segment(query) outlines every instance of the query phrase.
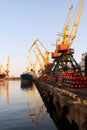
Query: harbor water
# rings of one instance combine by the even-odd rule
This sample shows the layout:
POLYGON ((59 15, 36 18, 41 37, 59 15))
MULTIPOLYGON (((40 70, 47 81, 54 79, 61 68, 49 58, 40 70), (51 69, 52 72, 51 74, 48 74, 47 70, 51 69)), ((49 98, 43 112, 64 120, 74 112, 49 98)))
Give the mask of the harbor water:
POLYGON ((49 114, 39 93, 34 83, 33 84, 33 85, 28 88, 25 88, 21 87, 20 82, 21 81, 7 81, 3 82, 0 82, 0 130, 58 130, 58 129, 51 118, 49 114))

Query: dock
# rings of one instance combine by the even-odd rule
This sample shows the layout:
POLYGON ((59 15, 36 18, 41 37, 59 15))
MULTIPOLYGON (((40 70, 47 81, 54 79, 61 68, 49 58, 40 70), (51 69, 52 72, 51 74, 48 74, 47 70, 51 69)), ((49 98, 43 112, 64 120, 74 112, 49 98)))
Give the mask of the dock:
MULTIPOLYGON (((72 128, 76 128, 76 130, 86 130, 87 128, 87 88, 79 88, 79 89, 60 87, 60 88, 55 85, 51 85, 44 82, 40 81, 37 79, 34 80, 34 81, 40 94, 44 100, 45 103, 46 101, 47 106, 50 106, 51 103, 54 110, 53 111, 53 112, 56 111, 56 121, 54 117, 54 122, 56 122, 56 125, 64 123, 63 121, 67 120, 71 127, 72 125, 72 128)), ((52 115, 52 112, 51 113, 52 115)))
POLYGON ((63 29, 63 32, 58 34, 58 35, 63 37, 58 37, 56 40, 55 49, 51 54, 51 59, 53 60, 50 60, 50 51, 49 51, 43 46, 42 42, 38 39, 35 40, 28 51, 28 58, 31 56, 32 59, 32 52, 36 58, 36 59, 33 64, 33 68, 30 69, 31 65, 31 61, 27 68, 33 72, 38 75, 38 78, 34 78, 34 82, 47 108, 47 110, 50 114, 51 117, 55 123, 58 128, 58 130, 83 130, 87 130, 87 53, 84 54, 82 60, 84 61, 79 64, 75 59, 74 56, 74 49, 70 47, 73 43, 77 35, 79 25, 85 1, 81 0, 78 7, 75 19, 73 21, 72 27, 70 27, 72 12, 73 6, 71 5, 69 12, 69 14, 67 18, 66 23, 63 29), (46 53, 44 56, 39 46, 40 44, 44 49, 46 53), (39 68, 38 70, 35 68, 39 68), (61 129, 61 125, 63 128, 61 129))

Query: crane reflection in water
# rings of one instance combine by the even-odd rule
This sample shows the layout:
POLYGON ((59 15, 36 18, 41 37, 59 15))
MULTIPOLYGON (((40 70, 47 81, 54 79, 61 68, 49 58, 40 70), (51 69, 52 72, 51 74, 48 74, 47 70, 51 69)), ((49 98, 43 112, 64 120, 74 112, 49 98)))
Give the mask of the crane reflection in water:
POLYGON ((0 97, 3 96, 3 92, 5 89, 6 99, 6 103, 9 104, 10 102, 10 97, 9 90, 10 92, 9 87, 9 82, 7 81, 5 82, 0 82, 0 97))
POLYGON ((71 128, 72 127, 73 129, 74 130, 78 130, 77 126, 74 125, 75 127, 72 126, 68 123, 64 115, 63 116, 59 122, 59 116, 58 112, 59 106, 57 103, 55 107, 52 102, 49 102, 49 100, 45 100, 44 96, 41 91, 39 93, 34 83, 33 84, 30 88, 30 86, 26 88, 19 87, 20 83, 20 81, 10 81, 6 82, 5 82, 1 83, 0 81, 0 117, 1 115, 0 122, 0 128, 8 130, 12 128, 14 129, 17 128, 23 128, 22 130, 26 129, 26 130, 30 128, 31 126, 35 129, 34 130, 38 128, 40 130, 42 130, 44 127, 46 130, 50 129, 51 130, 62 130, 61 125, 63 128, 63 130, 66 130, 66 126, 67 128, 67 130, 70 130, 71 128), (8 124, 8 129, 7 126, 7 125, 4 124, 8 124), (17 86, 18 83, 18 88, 17 86), (21 89, 22 91, 19 90, 21 89), (20 124, 22 125, 19 125, 20 124))
POLYGON ((34 122, 38 125, 42 124, 43 123, 45 118, 46 118, 47 112, 47 111, 43 102, 42 103, 42 99, 41 99, 39 94, 38 93, 38 92, 34 83, 32 83, 32 85, 31 83, 29 87, 29 85, 27 86, 21 86, 21 89, 27 92, 28 98, 27 104, 29 111, 29 118, 30 118, 32 122, 34 122))
POLYGON ((44 127, 46 129, 44 130, 49 130, 47 129, 54 130, 52 129, 56 130, 55 124, 54 124, 52 120, 51 120, 46 108, 38 91, 34 83, 33 84, 32 86, 27 86, 27 88, 25 88, 22 86, 20 86, 21 81, 7 81, 3 82, 0 82, 0 130, 14 130, 18 129, 25 130, 25 129, 27 130, 29 129, 34 130, 38 129, 39 130, 43 130, 44 127), (49 124, 51 125, 48 125, 49 124))

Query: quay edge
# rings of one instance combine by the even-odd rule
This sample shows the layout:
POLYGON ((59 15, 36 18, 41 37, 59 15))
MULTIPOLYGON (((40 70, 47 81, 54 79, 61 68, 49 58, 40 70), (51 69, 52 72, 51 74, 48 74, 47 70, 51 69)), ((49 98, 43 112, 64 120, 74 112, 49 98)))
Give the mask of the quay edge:
POLYGON ((56 110, 58 115, 57 124, 61 124, 60 121, 60 119, 62 123, 63 118, 67 119, 71 126, 74 126, 72 127, 77 129, 75 130, 82 130, 87 129, 87 100, 83 98, 83 99, 77 94, 57 87, 53 85, 48 84, 38 80, 39 79, 34 79, 34 83, 35 83, 37 88, 40 93, 41 97, 48 103, 48 105, 52 103, 56 110), (67 114, 65 110, 67 109, 67 114))

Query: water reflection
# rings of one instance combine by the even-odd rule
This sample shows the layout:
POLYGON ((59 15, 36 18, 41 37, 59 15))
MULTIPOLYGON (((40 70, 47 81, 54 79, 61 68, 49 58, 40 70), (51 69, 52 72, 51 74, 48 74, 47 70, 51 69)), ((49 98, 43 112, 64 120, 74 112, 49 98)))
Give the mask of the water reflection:
POLYGON ((37 130, 35 129, 41 130, 45 129, 46 130, 56 130, 55 124, 54 124, 49 115, 46 108, 38 91, 34 83, 33 84, 30 88, 30 86, 25 87, 20 85, 22 83, 19 81, 6 81, 2 83, 0 81, 0 130, 14 130, 18 129, 23 130, 37 130))
POLYGON ((29 117, 31 118, 32 122, 37 122, 35 123, 39 125, 43 123, 45 118, 46 118, 47 113, 48 112, 44 111, 45 106, 44 108, 44 104, 39 108, 38 113, 37 111, 36 113, 34 108, 30 108, 29 111, 29 117), (42 116, 43 111, 44 113, 42 116))
POLYGON ((33 82, 32 82, 28 84, 23 84, 21 83, 20 87, 21 85, 21 89, 25 90, 32 89, 33 85, 33 82))
POLYGON ((2 97, 4 93, 5 90, 6 96, 6 103, 9 104, 10 103, 9 90, 9 81, 5 81, 7 82, 0 82, 0 97, 2 97))
POLYGON ((38 93, 38 92, 34 83, 31 84, 26 86, 22 85, 21 88, 21 89, 25 91, 25 89, 28 95, 28 104, 29 114, 29 118, 33 121, 31 122, 35 122, 38 126, 39 125, 43 123, 45 118, 46 118, 47 112, 45 106, 42 101, 42 99, 41 99, 39 94, 38 93))

